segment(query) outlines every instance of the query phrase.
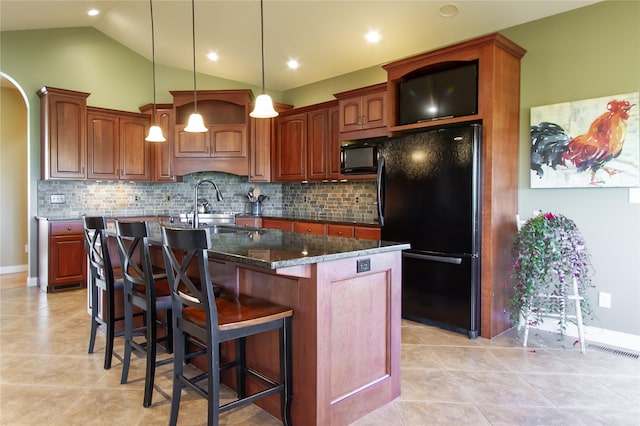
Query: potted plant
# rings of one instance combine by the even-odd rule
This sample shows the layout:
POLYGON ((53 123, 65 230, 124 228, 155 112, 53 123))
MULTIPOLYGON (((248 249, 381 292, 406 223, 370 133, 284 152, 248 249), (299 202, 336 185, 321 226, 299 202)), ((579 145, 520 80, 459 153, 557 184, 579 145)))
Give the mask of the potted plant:
POLYGON ((579 296, 582 317, 591 316, 591 308, 586 295, 587 288, 591 286, 592 268, 591 259, 582 235, 573 221, 560 214, 541 213, 524 223, 516 235, 512 251, 514 259, 512 274, 514 294, 510 302, 511 318, 514 322, 527 321, 526 325, 535 327, 542 323, 545 316, 559 316, 558 327, 563 341, 566 333, 565 313, 567 297, 579 296), (577 285, 578 295, 574 294, 574 278, 577 285))

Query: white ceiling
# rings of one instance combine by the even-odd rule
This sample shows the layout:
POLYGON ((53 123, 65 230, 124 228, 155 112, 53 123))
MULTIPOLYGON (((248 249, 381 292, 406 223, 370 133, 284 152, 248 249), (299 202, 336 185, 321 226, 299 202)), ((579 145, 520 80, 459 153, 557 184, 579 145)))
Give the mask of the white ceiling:
MULTIPOLYGON (((264 0, 266 86, 271 89, 286 90, 402 58, 598 2, 593 0, 518 0, 496 1, 445 0, 441 1, 345 0, 264 0), (439 16, 440 6, 452 3, 458 7, 460 13, 451 19, 439 16), (368 44, 363 36, 370 29, 380 30, 383 39, 376 45, 368 44), (291 58, 297 59, 301 64, 298 70, 289 70, 285 63, 291 58)), ((151 30, 149 1, 81 0, 64 1, 52 0, 0 0, 0 27, 1 31, 91 26, 145 57, 151 60, 151 30), (101 9, 101 14, 90 18, 86 13, 89 8, 101 9)), ((260 39, 260 2, 256 0, 196 0, 195 4, 196 66, 198 72, 261 86, 260 39), (210 51, 216 51, 220 58, 218 62, 210 62, 204 55, 210 51)), ((193 70, 191 0, 153 0, 157 63, 189 70, 193 70)))

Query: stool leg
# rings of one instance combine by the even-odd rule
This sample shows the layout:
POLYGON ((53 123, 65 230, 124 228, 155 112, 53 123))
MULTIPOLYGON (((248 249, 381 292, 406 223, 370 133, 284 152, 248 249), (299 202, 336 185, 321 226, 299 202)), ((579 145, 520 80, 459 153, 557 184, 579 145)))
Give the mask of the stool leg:
POLYGON ((123 366, 121 376, 121 384, 127 383, 132 349, 131 342, 133 338, 133 309, 131 304, 129 292, 125 290, 124 305, 124 321, 125 325, 124 340, 125 348, 123 360, 123 366))
POLYGON ((157 353, 156 344, 156 337, 157 333, 156 326, 156 311, 149 306, 148 305, 146 313, 147 318, 146 337, 146 363, 145 386, 143 405, 145 407, 150 407, 152 400, 152 396, 155 376, 156 358, 157 353))
POLYGON ((106 332, 106 339, 105 356, 104 369, 110 369, 111 367, 115 332, 114 328, 115 320, 114 296, 112 291, 111 294, 106 294, 107 304, 107 313, 108 317, 105 322, 106 332))
POLYGON ((178 417, 181 395, 184 363, 186 340, 182 331, 176 328, 175 318, 172 322, 175 332, 173 336, 175 345, 174 346, 174 358, 173 385, 171 403, 170 419, 169 424, 171 426, 176 426, 178 417))
POLYGON ((238 364, 236 368, 237 392, 238 399, 246 397, 246 392, 245 388, 246 384, 245 374, 246 370, 246 339, 244 337, 236 339, 236 350, 237 352, 236 357, 238 364))
POLYGON ((91 319, 90 338, 89 342, 88 353, 94 353, 94 348, 96 335, 98 324, 97 318, 98 314, 98 309, 97 305, 98 303, 97 298, 98 294, 97 289, 94 282, 93 283, 94 278, 92 276, 91 288, 91 319))
POLYGON ((281 402, 281 414, 284 426, 292 425, 291 414, 292 373, 292 354, 291 317, 286 317, 284 320, 284 327, 280 330, 281 364, 281 379, 284 386, 281 402))

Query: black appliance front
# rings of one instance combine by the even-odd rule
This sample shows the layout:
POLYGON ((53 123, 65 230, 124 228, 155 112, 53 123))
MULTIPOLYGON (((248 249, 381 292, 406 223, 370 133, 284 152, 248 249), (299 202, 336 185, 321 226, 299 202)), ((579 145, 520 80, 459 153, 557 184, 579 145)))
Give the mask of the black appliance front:
POLYGON ((460 264, 406 257, 403 262, 403 317, 448 328, 475 337, 479 332, 478 284, 480 251, 480 160, 481 125, 468 124, 463 126, 449 127, 394 138, 385 143, 381 151, 381 167, 379 171, 379 206, 383 240, 407 242, 411 243, 411 253, 461 259, 460 264), (424 309, 417 308, 417 304, 424 304, 424 309))
POLYGON ((402 316, 407 319, 464 334, 472 338, 478 337, 480 329, 478 279, 478 258, 474 256, 455 256, 424 252, 406 251, 403 255, 403 263, 402 316))

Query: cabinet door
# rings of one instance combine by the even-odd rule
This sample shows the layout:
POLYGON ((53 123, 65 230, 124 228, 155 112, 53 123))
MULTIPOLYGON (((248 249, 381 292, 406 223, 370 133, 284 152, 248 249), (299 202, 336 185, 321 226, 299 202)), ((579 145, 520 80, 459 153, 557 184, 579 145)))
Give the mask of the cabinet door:
POLYGON ((88 169, 87 178, 92 179, 117 180, 119 177, 119 120, 117 115, 95 112, 87 112, 87 121, 88 169))
POLYGON ((171 160, 172 156, 172 151, 173 129, 172 125, 173 119, 173 109, 158 109, 156 115, 156 121, 162 130, 163 134, 167 140, 162 143, 151 143, 152 171, 152 180, 159 182, 174 182, 178 179, 173 175, 171 160))
POLYGON ((359 130, 362 128, 361 120, 362 120, 362 96, 358 96, 353 98, 343 99, 339 100, 340 118, 340 132, 345 132, 359 130))
POLYGON ((367 129, 385 127, 387 126, 386 101, 386 91, 375 93, 363 96, 362 104, 364 118, 362 124, 362 129, 367 129))
POLYGON ((43 179, 86 179, 86 165, 87 157, 86 144, 86 99, 90 94, 54 88, 43 87, 36 93, 40 97, 41 159, 41 175, 43 179))
POLYGON ((276 181, 302 181, 306 180, 306 144, 307 130, 306 113, 301 113, 283 117, 278 120, 278 129, 276 143, 276 154, 275 175, 276 181))
POLYGON ((315 111, 308 112, 307 117, 307 180, 327 180, 327 156, 329 136, 328 117, 328 109, 324 108, 315 111))
POLYGON ((340 178, 340 128, 339 130, 340 122, 339 106, 329 108, 328 112, 329 132, 328 139, 327 162, 327 178, 334 180, 340 178))
POLYGON ((252 217, 246 217, 244 218, 236 218, 236 224, 237 226, 248 227, 253 227, 258 228, 263 227, 262 220, 262 218, 258 217, 250 218, 252 217))
POLYGON ((226 124, 224 125, 215 125, 209 126, 210 140, 211 146, 210 153, 211 157, 218 158, 247 158, 247 147, 246 128, 245 124, 226 124))
POLYGON ((146 117, 137 117, 121 116, 119 124, 119 145, 120 151, 119 155, 120 171, 119 178, 123 180, 140 181, 149 181, 151 176, 150 169, 150 152, 149 145, 145 140, 148 127, 148 121, 146 117))
POLYGON ((209 157, 209 132, 193 133, 185 132, 184 129, 187 125, 179 124, 181 125, 176 124, 174 146, 174 156, 177 158, 194 158, 209 157))
POLYGON ((271 179, 271 169, 270 171, 271 162, 270 158, 271 152, 271 143, 274 132, 274 119, 259 119, 251 118, 251 132, 249 152, 249 181, 254 182, 269 182, 271 179))

